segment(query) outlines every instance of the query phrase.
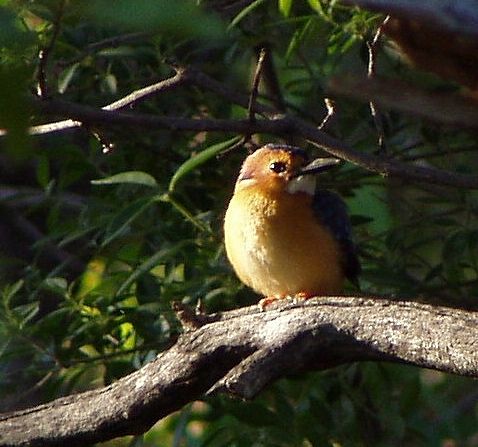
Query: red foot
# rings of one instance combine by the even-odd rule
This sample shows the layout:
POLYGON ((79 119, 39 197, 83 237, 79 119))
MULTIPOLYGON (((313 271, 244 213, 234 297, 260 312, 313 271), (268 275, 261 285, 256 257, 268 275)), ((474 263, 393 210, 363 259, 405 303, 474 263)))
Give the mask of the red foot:
POLYGON ((285 298, 282 296, 268 296, 270 297, 265 297, 259 301, 258 305, 261 311, 264 311, 268 305, 285 298))
POLYGON ((306 292, 299 292, 293 296, 293 301, 299 303, 305 301, 317 295, 312 293, 306 292))
POLYGON ((300 303, 313 297, 317 295, 312 293, 306 292, 299 292, 292 296, 290 295, 281 295, 265 297, 259 301, 258 305, 261 311, 263 311, 271 304, 275 302, 280 300, 287 299, 291 300, 295 303, 300 303))

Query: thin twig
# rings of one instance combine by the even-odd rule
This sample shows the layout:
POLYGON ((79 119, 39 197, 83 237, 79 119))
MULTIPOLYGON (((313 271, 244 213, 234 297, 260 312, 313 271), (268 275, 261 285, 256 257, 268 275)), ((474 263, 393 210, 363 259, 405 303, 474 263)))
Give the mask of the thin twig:
POLYGON ((47 76, 46 74, 49 57, 53 49, 60 31, 62 18, 64 13, 64 8, 66 0, 61 0, 59 4, 59 8, 53 23, 53 33, 49 42, 45 48, 41 48, 38 55, 39 62, 37 76, 38 80, 37 89, 37 93, 39 97, 45 99, 49 96, 47 81, 47 76))
POLYGON ((324 130, 328 127, 329 127, 332 120, 335 115, 335 101, 331 99, 326 97, 325 99, 324 97, 324 103, 326 107, 327 111, 327 115, 324 118, 321 123, 318 127, 319 130, 324 130))
MULTIPOLYGON (((187 80, 187 75, 184 70, 178 69, 174 76, 137 90, 114 102, 102 107, 102 110, 111 111, 120 110, 128 107, 131 108, 155 95, 165 92, 184 84, 187 80)), ((62 131, 82 126, 82 122, 69 119, 41 125, 33 126, 29 128, 29 135, 39 135, 62 131)), ((0 129, 0 137, 6 135, 6 131, 0 129)))
POLYGON ((264 42, 255 48, 256 53, 260 55, 260 51, 265 51, 265 55, 261 71, 261 77, 263 88, 268 98, 276 109, 281 112, 285 112, 287 108, 282 92, 275 65, 273 55, 270 44, 264 42))
POLYGON ((137 90, 114 102, 103 107, 102 109, 107 111, 120 110, 128 107, 131 108, 157 94, 166 92, 183 84, 187 81, 187 74, 185 70, 181 68, 177 68, 174 76, 137 90))
MULTIPOLYGON (((367 41, 368 55, 369 58, 368 63, 367 77, 370 79, 374 78, 376 73, 376 65, 377 47, 383 28, 391 17, 388 15, 377 29, 372 41, 367 41)), ((383 119, 382 115, 373 101, 369 101, 369 105, 370 109, 378 135, 378 139, 379 153, 386 153, 383 119)))
MULTIPOLYGON (((248 109, 248 118, 249 122, 254 123, 256 122, 256 114, 257 100, 261 76, 268 51, 264 48, 262 48, 259 53, 258 59, 252 83, 250 95, 249 97, 247 111, 248 109)), ((219 154, 219 157, 222 157, 229 153, 234 151, 238 148, 248 146, 251 142, 251 134, 245 134, 241 139, 241 140, 236 143, 219 154)))
POLYGON ((255 122, 256 118, 255 113, 256 106, 258 93, 261 76, 262 71, 267 52, 265 48, 262 48, 260 51, 253 79, 249 100, 248 107, 248 117, 251 123, 255 122))

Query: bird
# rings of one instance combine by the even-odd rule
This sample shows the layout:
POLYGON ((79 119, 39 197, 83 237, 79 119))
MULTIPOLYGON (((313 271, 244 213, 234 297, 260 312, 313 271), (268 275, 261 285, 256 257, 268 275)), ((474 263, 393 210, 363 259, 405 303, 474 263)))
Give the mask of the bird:
POLYGON ((320 158, 310 161, 306 151, 300 148, 283 144, 266 144, 247 157, 242 166, 224 218, 224 234, 226 254, 239 279, 245 284, 264 297, 259 303, 262 308, 277 300, 288 298, 303 300, 316 296, 332 295, 342 293, 346 278, 356 284, 361 269, 351 232, 351 226, 346 207, 340 196, 329 190, 317 187, 318 174, 336 166, 341 160, 334 158, 320 158))

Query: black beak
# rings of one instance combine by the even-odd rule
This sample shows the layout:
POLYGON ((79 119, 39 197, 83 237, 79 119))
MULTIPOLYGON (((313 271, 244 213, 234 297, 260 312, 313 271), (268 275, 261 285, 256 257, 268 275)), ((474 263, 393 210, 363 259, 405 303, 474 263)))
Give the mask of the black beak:
POLYGON ((317 158, 299 170, 296 176, 315 174, 321 173, 335 166, 341 162, 341 160, 336 158, 317 158))

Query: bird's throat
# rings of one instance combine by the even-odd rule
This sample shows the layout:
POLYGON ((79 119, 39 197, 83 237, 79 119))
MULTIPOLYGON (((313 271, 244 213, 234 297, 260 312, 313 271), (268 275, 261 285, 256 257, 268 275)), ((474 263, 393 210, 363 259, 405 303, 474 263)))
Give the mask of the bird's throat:
POLYGON ((300 192, 304 192, 312 196, 314 195, 316 188, 316 177, 313 175, 302 175, 304 176, 299 176, 289 181, 287 185, 287 193, 294 194, 300 192))

